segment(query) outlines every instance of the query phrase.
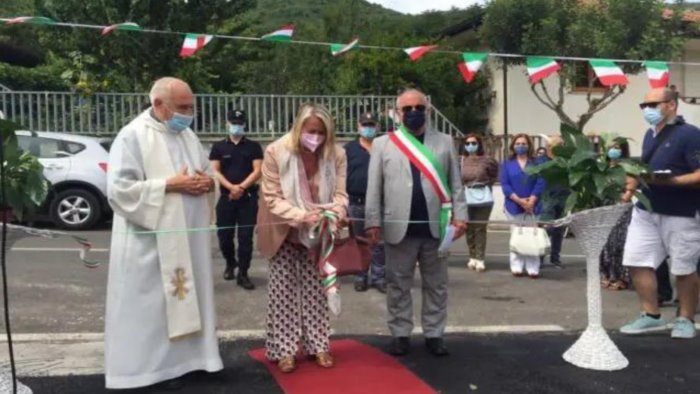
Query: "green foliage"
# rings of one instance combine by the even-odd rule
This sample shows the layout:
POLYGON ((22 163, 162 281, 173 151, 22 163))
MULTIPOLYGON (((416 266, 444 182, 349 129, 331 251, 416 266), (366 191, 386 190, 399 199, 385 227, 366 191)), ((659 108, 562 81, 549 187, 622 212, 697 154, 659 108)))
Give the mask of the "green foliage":
MULTIPOLYGON (((553 148, 554 157, 551 161, 524 169, 527 174, 542 176, 547 183, 548 189, 553 188, 569 192, 565 207, 567 213, 580 211, 617 203, 620 199, 625 190, 627 176, 638 177, 647 172, 647 167, 639 162, 629 159, 622 159, 615 165, 610 165, 606 157, 607 149, 600 149, 601 153, 596 152, 590 138, 563 128, 562 133, 563 143, 553 148)), ((626 139, 612 135, 604 135, 599 137, 601 146, 606 147, 624 142, 626 139)), ((649 208, 649 203, 643 194, 637 192, 636 197, 649 208)))
MULTIPOLYGON (((663 9, 672 6, 661 0, 600 0, 583 2, 579 0, 492 0, 487 7, 481 34, 492 51, 532 55, 649 60, 675 60, 681 55, 685 39, 680 34, 682 27, 679 17, 668 19, 662 18, 663 9)), ((576 130, 581 131, 594 114, 603 109, 623 93, 625 88, 617 87, 608 90, 600 97, 588 94, 587 99, 589 108, 576 119, 564 111, 565 92, 569 89, 577 75, 575 69, 577 62, 560 62, 562 67, 559 80, 560 88, 558 97, 551 98, 549 93, 545 94, 545 84, 541 83, 533 87, 532 91, 541 102, 556 113, 562 122, 576 130)), ((626 73, 637 73, 640 69, 640 65, 620 64, 626 73)), ((507 65, 524 63, 524 59, 505 59, 507 65)))
MULTIPOLYGON (((23 69, 0 65, 0 82, 15 90, 71 90, 87 95, 97 91, 124 92, 145 91, 156 77, 174 75, 187 80, 196 92, 239 94, 341 94, 392 95, 409 86, 417 86, 430 95, 433 103, 462 131, 484 130, 490 101, 489 74, 484 69, 471 84, 464 84, 457 69, 459 55, 429 54, 415 64, 401 51, 361 49, 334 58, 327 47, 321 46, 215 39, 195 56, 185 59, 177 57, 183 36, 118 31, 101 38, 99 30, 28 26, 0 27, 0 36, 44 49, 46 53, 45 65, 35 69, 23 69)), ((209 32, 218 34, 257 37, 290 22, 296 25, 294 40, 347 43, 358 34, 363 45, 392 46, 401 48, 438 41, 441 30, 482 13, 480 7, 444 12, 429 12, 418 16, 402 14, 362 0, 190 0, 186 3, 182 0, 11 0, 19 14, 47 16, 62 21, 101 25, 131 21, 144 27, 181 32, 209 32)), ((439 41, 440 49, 461 50, 478 49, 479 41, 475 35, 466 34, 454 39, 439 41)))
POLYGON ((0 208, 10 208, 17 219, 21 220, 27 215, 35 211, 38 206, 44 202, 48 192, 49 184, 43 175, 43 167, 39 162, 37 158, 19 150, 17 146, 17 139, 14 132, 19 128, 16 124, 6 120, 0 120, 0 133, 2 137, 5 171, 5 191, 6 201, 0 194, 0 208))

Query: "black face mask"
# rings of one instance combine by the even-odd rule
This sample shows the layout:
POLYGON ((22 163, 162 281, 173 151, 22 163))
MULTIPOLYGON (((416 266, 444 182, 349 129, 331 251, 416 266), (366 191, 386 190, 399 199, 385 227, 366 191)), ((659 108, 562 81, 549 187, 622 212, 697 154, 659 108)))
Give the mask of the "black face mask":
POLYGON ((425 125, 426 119, 425 112, 415 111, 410 111, 403 114, 403 124, 411 131, 415 132, 421 129, 425 125))

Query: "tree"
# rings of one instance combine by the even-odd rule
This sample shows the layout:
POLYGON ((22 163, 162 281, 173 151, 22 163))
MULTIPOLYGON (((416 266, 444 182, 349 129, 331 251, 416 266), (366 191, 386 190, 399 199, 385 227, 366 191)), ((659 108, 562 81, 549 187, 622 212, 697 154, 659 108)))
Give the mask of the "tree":
MULTIPOLYGON (((123 91, 146 90, 154 78, 166 75, 186 77, 196 91, 213 91, 212 80, 227 69, 215 69, 213 65, 221 66, 221 62, 204 62, 201 57, 182 59, 177 56, 184 36, 176 34, 155 34, 124 32, 116 32, 106 37, 101 37, 98 30, 59 28, 50 28, 42 31, 41 40, 44 46, 62 58, 65 70, 74 72, 73 85, 78 88, 85 86, 99 86, 102 90, 123 91)), ((35 0, 37 14, 63 21, 100 25, 130 21, 149 28, 179 32, 202 32, 213 31, 223 34, 234 34, 239 26, 235 17, 254 7, 254 0, 165 0, 161 1, 141 0, 35 0)), ((206 49, 209 60, 216 57, 226 43, 214 41, 206 49)))
MULTIPOLYGON (((618 58, 642 60, 666 60, 678 58, 682 51, 684 40, 680 35, 680 12, 676 12, 674 18, 664 19, 662 13, 667 4, 660 0, 493 0, 488 4, 481 34, 492 51, 521 54, 593 58, 618 58)), ((601 96, 594 95, 592 87, 594 80, 590 79, 586 98, 588 106, 585 112, 576 117, 566 112, 564 106, 566 93, 576 77, 576 62, 560 62, 561 69, 558 74, 558 88, 555 94, 550 92, 544 80, 531 86, 531 91, 542 104, 557 114, 563 125, 581 132, 594 115, 604 109, 625 92, 625 87, 617 85, 604 91, 601 96)), ((640 64, 619 64, 626 73, 640 72, 640 64)), ((502 60, 504 67, 522 63, 523 59, 506 59, 502 60)))

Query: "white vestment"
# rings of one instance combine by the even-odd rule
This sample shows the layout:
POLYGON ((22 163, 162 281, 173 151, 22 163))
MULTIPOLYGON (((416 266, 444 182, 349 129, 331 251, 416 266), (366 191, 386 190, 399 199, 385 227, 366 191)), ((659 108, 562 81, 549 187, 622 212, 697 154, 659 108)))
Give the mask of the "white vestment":
MULTIPOLYGON (((166 199, 165 178, 148 179, 142 146, 143 133, 161 133, 155 141, 164 141, 167 147, 163 160, 171 160, 172 168, 178 171, 186 165, 191 174, 198 169, 210 174, 209 161, 193 132, 189 129, 178 134, 170 131, 146 111, 121 130, 111 147, 108 169, 108 198, 114 213, 109 269, 105 326, 105 372, 107 388, 129 388, 145 386, 174 378, 195 370, 217 371, 224 368, 218 350, 211 259, 210 235, 207 231, 173 232, 179 236, 185 235, 189 247, 194 289, 187 286, 188 293, 194 291, 200 325, 190 325, 201 330, 173 339, 171 323, 178 317, 166 311, 166 296, 173 288, 162 275, 156 234, 138 234, 138 232, 158 231, 159 223, 167 222, 163 216, 165 212, 173 212, 164 208, 166 200, 172 201, 172 194, 166 199)), ((177 195, 181 197, 185 226, 190 229, 201 229, 210 225, 210 212, 208 196, 177 195)), ((158 240, 168 236, 166 231, 158 235, 158 240)))

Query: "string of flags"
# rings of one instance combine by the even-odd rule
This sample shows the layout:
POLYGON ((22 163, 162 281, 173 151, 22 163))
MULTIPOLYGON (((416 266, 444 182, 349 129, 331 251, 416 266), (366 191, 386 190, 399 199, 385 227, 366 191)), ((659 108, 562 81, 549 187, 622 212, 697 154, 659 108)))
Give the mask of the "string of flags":
POLYGON ((629 84, 629 80, 617 63, 632 63, 641 64, 646 70, 650 86, 655 88, 668 86, 670 77, 669 64, 676 64, 700 66, 700 63, 651 61, 645 61, 621 59, 616 60, 562 57, 527 56, 516 54, 507 54, 480 52, 462 52, 438 50, 438 45, 425 45, 406 48, 360 45, 360 37, 354 37, 349 43, 331 43, 293 40, 295 24, 288 24, 260 37, 229 36, 210 34, 184 33, 149 29, 145 29, 133 22, 126 22, 103 26, 58 22, 50 18, 39 16, 22 16, 11 18, 0 18, 7 25, 31 24, 100 29, 102 36, 107 36, 117 31, 143 32, 152 33, 184 35, 184 40, 179 54, 182 58, 193 56, 215 38, 234 39, 254 41, 272 41, 311 45, 328 46, 332 55, 338 57, 357 48, 389 50, 402 50, 415 63, 429 52, 459 54, 463 57, 457 67, 465 82, 470 84, 489 57, 514 58, 524 58, 530 83, 537 84, 559 71, 561 67, 557 60, 572 61, 587 61, 601 84, 607 87, 629 84))

